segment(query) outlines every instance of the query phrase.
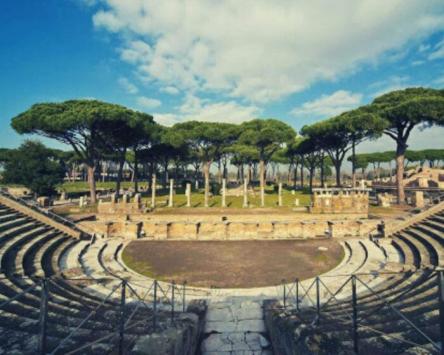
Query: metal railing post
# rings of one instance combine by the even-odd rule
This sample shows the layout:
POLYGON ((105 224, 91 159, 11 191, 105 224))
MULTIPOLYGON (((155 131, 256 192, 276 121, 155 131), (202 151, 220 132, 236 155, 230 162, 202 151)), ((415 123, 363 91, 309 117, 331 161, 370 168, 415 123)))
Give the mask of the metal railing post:
POLYGON ((43 278, 41 282, 41 293, 39 323, 40 330, 39 345, 39 354, 46 354, 47 319, 48 307, 48 290, 47 279, 43 278))
POLYGON ((359 354, 359 349, 358 328, 358 320, 357 301, 356 280, 356 276, 352 275, 351 279, 352 287, 352 306, 353 310, 352 319, 352 326, 353 346, 355 354, 359 354))
POLYGON ((286 308, 286 296, 287 298, 286 291, 286 283, 285 279, 281 279, 283 280, 281 281, 283 286, 283 306, 285 310, 286 308))
POLYGON ((299 310, 299 279, 296 279, 296 286, 295 284, 296 290, 296 308, 298 312, 299 310))
POLYGON ((317 319, 317 323, 319 323, 320 317, 320 281, 319 277, 316 277, 316 305, 317 319))
POLYGON ((186 286, 187 282, 185 281, 183 282, 182 297, 182 301, 183 307, 182 305, 183 311, 184 313, 186 310, 186 286))
POLYGON ((444 270, 443 272, 442 270, 437 272, 438 284, 438 295, 439 309, 440 331, 440 342, 441 346, 440 353, 442 355, 444 355, 444 270))
POLYGON ((174 306, 175 300, 175 282, 173 279, 172 284, 172 291, 171 298, 172 296, 171 305, 171 321, 174 322, 175 304, 174 306))
POLYGON ((154 296, 153 313, 153 329, 154 333, 156 331, 157 315, 157 289, 158 285, 157 284, 157 280, 154 280, 154 296))
POLYGON ((125 314, 126 292, 126 285, 127 281, 123 279, 122 283, 121 290, 120 315, 119 324, 119 355, 123 355, 124 336, 125 326, 125 314))

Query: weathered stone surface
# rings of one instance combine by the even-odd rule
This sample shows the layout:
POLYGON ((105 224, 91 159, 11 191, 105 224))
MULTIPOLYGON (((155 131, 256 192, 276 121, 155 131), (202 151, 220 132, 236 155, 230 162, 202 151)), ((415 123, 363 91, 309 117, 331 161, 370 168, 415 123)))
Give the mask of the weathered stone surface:
POLYGON ((261 301, 234 298, 219 302, 214 302, 210 303, 206 319, 204 334, 208 334, 201 345, 202 354, 267 354, 264 351, 270 347, 270 342, 261 334, 266 332, 263 316, 261 301))
POLYGON ((145 355, 146 354, 171 355, 193 355, 196 351, 199 339, 199 319, 197 315, 193 314, 188 314, 186 315, 182 315, 178 323, 175 328, 169 328, 160 333, 155 333, 139 337, 131 351, 131 354, 145 355))
POLYGON ((284 355, 291 354, 337 354, 342 353, 339 342, 328 335, 319 331, 315 327, 306 324, 294 314, 290 315, 283 310, 279 308, 279 304, 275 302, 265 302, 265 321, 269 335, 273 344, 273 349, 275 353, 284 355))
POLYGON ((313 213, 344 213, 368 215, 369 197, 369 189, 349 189, 341 188, 343 189, 333 188, 317 188, 313 189, 312 202, 312 206, 310 210, 313 213))

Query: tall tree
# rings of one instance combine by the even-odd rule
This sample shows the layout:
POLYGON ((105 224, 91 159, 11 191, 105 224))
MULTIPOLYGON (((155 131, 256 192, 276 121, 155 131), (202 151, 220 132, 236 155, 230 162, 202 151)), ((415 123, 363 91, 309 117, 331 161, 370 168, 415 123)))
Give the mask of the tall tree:
POLYGON ((87 167, 91 202, 96 203, 95 169, 103 151, 109 151, 113 149, 110 138, 120 134, 120 130, 126 126, 126 122, 134 112, 122 106, 94 100, 70 100, 59 103, 42 103, 36 104, 26 111, 13 118, 11 124, 16 131, 21 134, 34 133, 54 139, 71 146, 78 156, 87 167))
MULTIPOLYGON (((116 193, 119 195, 122 178, 123 168, 126 161, 128 151, 132 147, 134 155, 132 155, 135 179, 137 179, 137 153, 141 146, 143 146, 150 142, 152 133, 155 124, 152 116, 148 114, 140 112, 132 111, 130 115, 122 123, 118 132, 109 135, 108 145, 111 147, 118 165, 118 170, 116 182, 116 193)), ((113 121, 109 125, 114 126, 113 121)))
POLYGON ((398 203, 405 203, 404 176, 404 165, 405 153, 408 147, 408 140, 413 129, 418 126, 444 125, 444 90, 439 90, 427 88, 408 88, 408 89, 391 92, 378 97, 371 104, 370 109, 380 117, 384 122, 385 127, 384 133, 396 142, 396 173, 397 195, 398 203))
POLYGON ((175 124, 168 132, 165 137, 165 141, 167 141, 174 146, 179 147, 185 145, 189 146, 191 150, 195 152, 202 164, 205 182, 204 201, 204 206, 209 207, 210 177, 210 168, 215 158, 220 155, 220 150, 226 138, 224 132, 228 124, 208 122, 190 121, 186 122, 175 124))
POLYGON ((55 186, 63 181, 64 172, 64 168, 60 161, 60 155, 53 150, 46 147, 41 143, 37 141, 26 141, 17 149, 10 149, 5 160, 3 175, 3 182, 23 185, 27 187, 37 195, 50 195, 55 193, 55 186))
MULTIPOLYGON (((368 110, 362 109, 356 109, 342 114, 324 121, 318 122, 309 126, 303 126, 302 133, 309 136, 313 139, 318 141, 319 147, 327 152, 335 168, 336 176, 336 186, 341 186, 341 167, 346 154, 351 149, 353 157, 355 154, 355 147, 364 140, 371 137, 376 137, 381 134, 384 127, 384 122, 380 120, 378 116, 368 110)), ((354 158, 352 161, 353 181, 353 187, 356 183, 354 163, 354 158)))
POLYGON ((261 196, 261 206, 265 206, 265 165, 276 151, 287 143, 292 141, 296 134, 293 128, 283 122, 273 119, 256 119, 242 123, 240 128, 241 132, 239 139, 239 143, 253 147, 257 152, 259 159, 259 172, 261 196))

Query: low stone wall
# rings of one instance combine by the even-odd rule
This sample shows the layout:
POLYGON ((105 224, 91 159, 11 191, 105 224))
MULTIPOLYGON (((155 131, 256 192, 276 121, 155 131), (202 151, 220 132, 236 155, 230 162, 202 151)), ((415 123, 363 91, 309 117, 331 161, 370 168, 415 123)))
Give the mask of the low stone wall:
POLYGON ((152 223, 146 222, 142 225, 145 236, 158 240, 240 240, 263 239, 278 239, 309 238, 329 235, 333 237, 356 236, 363 236, 368 234, 376 225, 376 221, 349 221, 287 221, 265 222, 236 222, 226 221, 217 223, 213 222, 156 222, 152 223))
POLYGON ((154 354, 159 355, 192 355, 196 354, 199 346, 201 336, 203 332, 204 322, 207 306, 205 301, 200 300, 196 301, 192 301, 187 308, 187 313, 178 315, 174 325, 159 333, 155 333, 143 336, 138 339, 130 353, 136 355, 154 354))
POLYGON ((133 239, 143 235, 153 240, 241 240, 264 239, 283 239, 306 238, 325 236, 339 237, 356 236, 365 236, 376 227, 377 221, 373 220, 313 220, 263 221, 257 222, 247 221, 243 222, 226 220, 217 222, 212 220, 206 221, 175 221, 173 217, 170 221, 145 220, 141 221, 112 221, 81 222, 95 231, 108 237, 118 236, 133 239))

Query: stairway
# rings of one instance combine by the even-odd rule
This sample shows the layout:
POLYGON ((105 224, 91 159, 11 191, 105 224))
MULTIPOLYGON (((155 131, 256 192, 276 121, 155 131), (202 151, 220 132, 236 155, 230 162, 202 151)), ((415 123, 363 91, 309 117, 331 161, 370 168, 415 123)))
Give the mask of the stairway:
POLYGON ((202 355, 227 355, 231 354, 254 355, 272 355, 271 345, 267 337, 263 315, 262 301, 244 297, 232 297, 221 300, 214 299, 209 302, 206 318, 204 333, 204 339, 201 346, 201 351, 202 355))

